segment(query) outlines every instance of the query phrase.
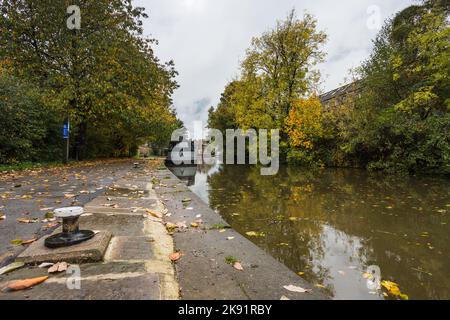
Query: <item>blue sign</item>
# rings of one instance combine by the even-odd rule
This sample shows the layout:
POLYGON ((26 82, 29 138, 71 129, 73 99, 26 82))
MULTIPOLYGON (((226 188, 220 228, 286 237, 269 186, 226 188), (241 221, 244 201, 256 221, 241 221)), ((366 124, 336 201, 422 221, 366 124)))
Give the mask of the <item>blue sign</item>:
POLYGON ((63 139, 68 139, 69 137, 69 123, 65 123, 63 127, 63 139))

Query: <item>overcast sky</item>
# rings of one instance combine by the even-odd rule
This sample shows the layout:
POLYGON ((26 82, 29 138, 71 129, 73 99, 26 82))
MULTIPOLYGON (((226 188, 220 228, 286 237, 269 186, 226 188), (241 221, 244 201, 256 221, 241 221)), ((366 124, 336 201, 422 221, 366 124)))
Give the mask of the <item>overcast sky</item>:
POLYGON ((350 68, 358 66, 361 61, 367 58, 372 47, 371 41, 377 33, 378 20, 383 20, 416 1, 412 0, 343 0, 339 1, 327 0, 134 0, 134 6, 144 6, 149 17, 144 23, 145 35, 154 37, 160 41, 155 51, 162 61, 174 60, 179 75, 177 79, 180 87, 174 94, 174 104, 179 116, 188 128, 192 128, 192 121, 197 120, 207 121, 207 109, 212 105, 216 106, 225 85, 239 74, 239 63, 243 58, 252 38, 275 26, 277 20, 283 19, 293 7, 300 17, 305 10, 318 18, 318 28, 326 32, 329 39, 323 50, 327 53, 326 62, 320 66, 323 79, 322 91, 328 91, 345 83, 350 68))

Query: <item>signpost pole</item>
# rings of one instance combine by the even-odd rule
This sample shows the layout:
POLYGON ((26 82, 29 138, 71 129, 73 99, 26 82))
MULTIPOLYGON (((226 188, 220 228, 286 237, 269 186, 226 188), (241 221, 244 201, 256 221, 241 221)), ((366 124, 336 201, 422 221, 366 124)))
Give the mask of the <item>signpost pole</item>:
POLYGON ((64 164, 68 164, 69 158, 69 146, 70 124, 70 120, 68 115, 64 122, 63 131, 64 147, 63 158, 63 162, 64 164))

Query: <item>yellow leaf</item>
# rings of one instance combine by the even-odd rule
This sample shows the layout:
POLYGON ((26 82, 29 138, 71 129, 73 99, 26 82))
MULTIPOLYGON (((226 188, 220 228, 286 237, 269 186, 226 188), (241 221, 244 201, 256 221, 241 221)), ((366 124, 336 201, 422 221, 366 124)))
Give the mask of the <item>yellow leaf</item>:
POLYGON ((408 300, 408 296, 404 294, 402 294, 399 288, 398 284, 395 284, 397 283, 391 281, 383 280, 381 283, 382 286, 387 289, 389 293, 402 299, 407 300, 408 300))
POLYGON ((162 218, 163 216, 162 214, 156 211, 146 208, 147 209, 145 209, 147 213, 157 218, 162 218))

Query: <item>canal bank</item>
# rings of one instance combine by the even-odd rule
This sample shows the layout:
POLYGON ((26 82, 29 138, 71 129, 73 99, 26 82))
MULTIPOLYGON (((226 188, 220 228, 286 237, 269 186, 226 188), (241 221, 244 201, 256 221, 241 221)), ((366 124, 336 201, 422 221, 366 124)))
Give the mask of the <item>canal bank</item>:
POLYGON ((321 289, 313 286, 229 226, 223 218, 213 210, 187 187, 186 183, 177 178, 172 172, 165 167, 161 167, 152 173, 153 188, 167 210, 164 218, 173 234, 175 249, 181 253, 181 257, 175 264, 182 299, 260 299, 264 300, 295 299, 301 300, 316 299, 328 299, 321 289), (238 261, 237 269, 232 265, 238 261), (307 292, 295 292, 303 289, 307 292))
POLYGON ((327 299, 319 291, 227 225, 225 221, 189 190, 184 182, 175 177, 163 164, 161 160, 140 161, 136 167, 131 160, 123 164, 122 173, 106 190, 84 205, 85 213, 80 219, 80 228, 94 230, 97 234, 93 239, 65 250, 48 251, 43 246, 45 236, 29 245, 15 260, 27 263, 23 267, 0 275, 0 300, 27 299, 47 300, 88 299, 114 300, 119 299, 167 300, 184 299, 327 299), (6 288, 17 281, 48 276, 45 281, 26 290, 12 291, 6 288), (49 273, 49 263, 68 262, 70 269, 49 273), (304 289, 308 292, 295 292, 304 289), (43 268, 42 262, 48 262, 43 268))

